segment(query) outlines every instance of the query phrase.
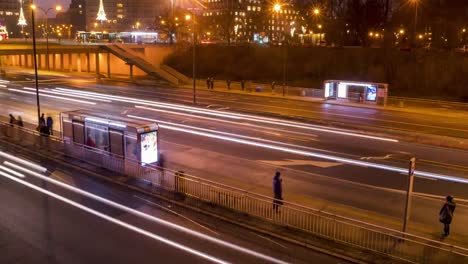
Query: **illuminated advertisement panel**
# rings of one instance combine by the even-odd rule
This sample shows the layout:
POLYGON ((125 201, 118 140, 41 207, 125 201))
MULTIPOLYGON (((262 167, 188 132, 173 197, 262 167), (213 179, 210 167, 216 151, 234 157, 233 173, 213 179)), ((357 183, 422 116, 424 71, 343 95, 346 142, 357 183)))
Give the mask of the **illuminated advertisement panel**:
POLYGON ((348 89, 347 84, 341 83, 339 83, 338 88, 338 97, 341 98, 347 98, 347 91, 348 89))
POLYGON ((158 161, 158 141, 157 139, 158 135, 158 131, 153 131, 149 132, 140 134, 141 144, 141 162, 146 164, 150 164, 158 161))
POLYGON ((325 91, 324 89, 325 95, 323 96, 327 97, 331 96, 330 93, 330 83, 325 83, 325 91))
POLYGON ((372 85, 368 86, 367 85, 366 94, 366 101, 376 101, 377 93, 377 87, 372 85))

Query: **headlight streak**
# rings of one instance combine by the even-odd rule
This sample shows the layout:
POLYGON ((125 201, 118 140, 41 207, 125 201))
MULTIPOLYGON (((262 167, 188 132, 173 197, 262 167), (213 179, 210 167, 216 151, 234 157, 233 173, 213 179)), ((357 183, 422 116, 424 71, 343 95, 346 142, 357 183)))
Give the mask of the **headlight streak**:
POLYGON ((194 112, 206 115, 211 115, 234 119, 242 119, 250 121, 297 128, 324 132, 343 135, 384 141, 397 143, 399 141, 395 139, 386 138, 374 136, 359 134, 350 132, 333 130, 312 125, 308 125, 297 122, 276 119, 257 116, 253 116, 242 114, 205 109, 201 111, 200 108, 191 107, 145 100, 137 99, 128 97, 109 95, 104 95, 94 92, 80 91, 58 87, 55 89, 68 93, 98 96, 98 98, 105 98, 107 97, 117 101, 139 103, 137 104, 147 105, 155 107, 172 109, 181 111, 194 112))
MULTIPOLYGON (((69 98, 57 96, 40 93, 39 95, 43 97, 47 97, 59 99, 75 102, 80 103, 92 105, 96 105, 97 104, 93 102, 89 102, 81 100, 69 98)), ((34 92, 29 92, 17 89, 9 88, 8 90, 17 92, 22 93, 36 95, 36 93, 34 92)))
MULTIPOLYGON (((288 148, 249 141, 241 139, 234 138, 202 132, 194 131, 198 127, 192 127, 191 129, 181 128, 181 125, 171 126, 172 125, 159 124, 159 127, 181 132, 218 139, 239 143, 247 145, 266 148, 285 152, 295 154, 319 158, 355 165, 374 168, 406 174, 408 173, 408 169, 385 165, 361 161, 323 154, 288 148)), ((414 171, 416 176, 432 178, 433 179, 438 179, 468 184, 468 179, 451 176, 442 175, 423 171, 414 171)), ((139 119, 154 122, 162 122, 158 120, 132 115, 127 115, 127 117, 139 119)), ((190 126, 183 125, 186 127, 191 127, 190 126)))
POLYGON ((22 174, 11 169, 2 165, 0 165, 0 170, 3 170, 9 173, 21 178, 25 178, 24 174, 22 174))
MULTIPOLYGON (((0 156, 5 157, 3 158, 9 159, 16 162, 26 166, 33 169, 41 172, 44 173, 47 171, 47 168, 41 166, 23 159, 17 157, 7 153, 0 151, 0 156)), ((5 161, 4 164, 12 164, 7 161, 5 161)), ((18 167, 20 166, 14 165, 18 167)))
POLYGON ((4 177, 28 187, 32 189, 52 197, 65 203, 80 209, 91 214, 128 229, 140 234, 182 250, 198 256, 216 263, 220 263, 224 264, 228 262, 222 260, 193 249, 160 236, 154 234, 145 230, 132 225, 92 209, 69 199, 54 193, 22 180, 0 171, 0 175, 4 176, 4 177))
MULTIPOLYGON (((144 213, 139 211, 104 198, 59 181, 45 176, 25 168, 18 167, 18 170, 56 185, 68 190, 79 194, 100 202, 128 213, 142 218, 174 229, 214 243, 247 254, 267 261, 272 263, 285 264, 287 263, 277 259, 242 247, 192 230, 175 224, 170 222, 144 213)), ((105 215, 103 215, 114 221, 120 221, 105 215)), ((88 208, 91 214, 93 210, 88 208)), ((132 228, 138 229, 136 226, 132 228)), ((15 180, 22 180, 15 178, 15 180)))
MULTIPOLYGON (((62 93, 51 90, 42 89, 40 92, 41 94, 46 93, 61 95, 65 95, 62 93)), ((109 103, 113 102, 111 100, 95 98, 88 98, 86 99, 93 100, 101 102, 109 103)), ((83 96, 79 95, 70 94, 66 94, 68 95, 66 96, 73 97, 83 98, 83 96)), ((28 90, 35 91, 35 88, 23 87, 23 89, 28 90)))

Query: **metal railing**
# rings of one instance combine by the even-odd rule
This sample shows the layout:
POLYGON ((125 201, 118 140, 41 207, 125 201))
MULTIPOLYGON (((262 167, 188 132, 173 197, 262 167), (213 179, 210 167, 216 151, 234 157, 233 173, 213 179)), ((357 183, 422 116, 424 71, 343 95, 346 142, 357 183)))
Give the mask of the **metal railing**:
MULTIPOLYGON (((50 141, 46 144, 56 144, 56 148, 62 148, 69 155, 73 157, 111 170, 118 171, 129 176, 145 180, 157 187, 190 198, 259 218, 276 224, 301 230, 319 237, 382 254, 400 260, 416 263, 468 263, 468 249, 387 228, 369 223, 333 214, 285 201, 280 205, 278 211, 273 209, 273 199, 269 197, 193 176, 182 172, 165 169, 152 165, 144 166, 135 160, 125 159, 100 150, 81 145, 59 141, 55 137, 55 141, 50 141)), ((36 131, 23 128, 7 127, 10 135, 25 140, 33 140, 38 141, 40 137, 36 131), (10 130, 15 130, 14 134, 10 130)), ((7 125, 0 122, 3 131, 7 125)))

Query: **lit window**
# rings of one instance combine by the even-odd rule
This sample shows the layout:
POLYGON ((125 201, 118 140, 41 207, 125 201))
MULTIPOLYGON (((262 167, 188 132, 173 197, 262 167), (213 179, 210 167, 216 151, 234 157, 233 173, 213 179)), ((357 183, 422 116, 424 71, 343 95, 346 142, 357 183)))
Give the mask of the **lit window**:
POLYGON ((80 3, 78 7, 81 8, 82 8, 82 5, 80 3))
POLYGON ((257 11, 261 11, 261 7, 257 7, 257 11))
POLYGON ((122 19, 123 19, 123 15, 122 14, 118 14, 117 17, 117 18, 122 19))
POLYGON ((251 10, 251 6, 247 6, 247 10, 250 11, 251 10))
POLYGON ((256 11, 256 6, 253 6, 252 9, 254 11, 256 11))

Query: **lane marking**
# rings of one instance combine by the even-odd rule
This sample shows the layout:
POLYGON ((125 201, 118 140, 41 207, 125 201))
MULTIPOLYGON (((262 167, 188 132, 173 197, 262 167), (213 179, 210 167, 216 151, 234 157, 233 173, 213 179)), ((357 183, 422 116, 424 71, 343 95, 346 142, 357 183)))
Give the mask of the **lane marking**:
POLYGON ((14 177, 1 171, 0 170, 0 175, 6 178, 28 187, 72 206, 80 209, 91 214, 115 224, 133 231, 135 232, 153 239, 181 250, 211 261, 217 263, 223 264, 227 264, 228 262, 188 247, 160 236, 112 217, 92 209, 81 204, 59 195, 48 190, 44 189, 20 179, 14 177))
POLYGON ((309 165, 318 167, 323 168, 335 167, 336 166, 343 165, 343 163, 330 162, 322 161, 304 160, 287 159, 283 160, 256 160, 259 162, 266 163, 278 166, 298 166, 309 165))
POLYGON ((217 235, 219 235, 220 234, 211 229, 199 223, 194 220, 190 219, 190 218, 183 215, 174 211, 175 210, 168 209, 168 208, 161 205, 155 203, 142 197, 135 195, 133 196, 150 204, 158 207, 175 215, 185 219, 199 226, 204 229, 213 233, 217 235))
MULTIPOLYGON (((123 205, 110 200, 91 193, 43 175, 25 168, 19 167, 18 170, 19 170, 33 176, 68 190, 100 202, 128 213, 142 218, 171 228, 211 242, 243 253, 252 256, 274 263, 285 264, 286 262, 277 259, 255 251, 230 243, 190 229, 175 224, 170 222, 144 213, 132 208, 123 205)), ((31 186, 38 188, 37 186, 33 185, 31 186)), ((4 173, 1 170, 0 173, 4 173)))
POLYGON ((260 235, 252 232, 252 234, 256 235, 257 236, 273 243, 286 249, 288 248, 282 244, 271 239, 265 236, 260 235))

